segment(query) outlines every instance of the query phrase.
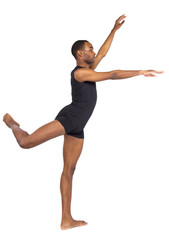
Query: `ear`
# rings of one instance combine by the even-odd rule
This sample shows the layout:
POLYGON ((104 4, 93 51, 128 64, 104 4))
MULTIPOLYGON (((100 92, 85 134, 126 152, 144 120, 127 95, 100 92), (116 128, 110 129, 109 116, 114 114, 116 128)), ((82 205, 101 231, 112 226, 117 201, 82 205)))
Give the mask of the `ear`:
POLYGON ((80 57, 82 57, 83 56, 83 52, 80 50, 77 51, 77 56, 80 57))

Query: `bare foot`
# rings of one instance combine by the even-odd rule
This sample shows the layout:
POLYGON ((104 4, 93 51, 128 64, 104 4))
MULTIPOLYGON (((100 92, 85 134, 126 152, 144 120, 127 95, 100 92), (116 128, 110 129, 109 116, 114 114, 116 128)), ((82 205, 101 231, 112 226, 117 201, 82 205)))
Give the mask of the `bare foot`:
POLYGON ((3 120, 8 127, 10 128, 14 125, 20 126, 19 123, 18 123, 12 118, 10 114, 9 115, 8 113, 4 115, 3 120))
POLYGON ((62 221, 61 225, 61 229, 64 230, 65 230, 76 227, 84 226, 88 224, 87 222, 83 221, 78 221, 71 219, 73 220, 67 221, 62 221))

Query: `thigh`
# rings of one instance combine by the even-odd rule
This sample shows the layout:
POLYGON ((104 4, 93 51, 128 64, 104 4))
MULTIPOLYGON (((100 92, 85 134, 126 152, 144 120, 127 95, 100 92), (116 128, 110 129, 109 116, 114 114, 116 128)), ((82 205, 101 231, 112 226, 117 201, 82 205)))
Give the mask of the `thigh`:
POLYGON ((65 130, 61 123, 59 121, 55 120, 51 122, 44 125, 31 134, 27 137, 25 138, 25 142, 26 142, 32 147, 33 147, 54 138, 65 134, 65 130))
POLYGON ((64 166, 72 167, 72 166, 76 167, 75 166, 79 158, 82 151, 84 140, 84 139, 77 138, 66 134, 64 136, 63 156, 64 158, 64 166))

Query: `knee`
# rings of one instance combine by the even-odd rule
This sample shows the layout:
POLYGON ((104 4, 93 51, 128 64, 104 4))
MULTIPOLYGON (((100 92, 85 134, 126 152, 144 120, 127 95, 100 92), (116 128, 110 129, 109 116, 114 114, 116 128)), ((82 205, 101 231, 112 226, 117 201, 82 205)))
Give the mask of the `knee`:
POLYGON ((31 148, 30 143, 29 145, 26 139, 27 138, 24 138, 18 142, 20 147, 24 149, 28 149, 31 148))
POLYGON ((70 177, 72 177, 75 171, 76 167, 76 165, 73 165, 69 166, 64 166, 63 175, 70 177))
POLYGON ((72 165, 70 169, 70 174, 73 176, 74 173, 76 168, 76 165, 72 165))

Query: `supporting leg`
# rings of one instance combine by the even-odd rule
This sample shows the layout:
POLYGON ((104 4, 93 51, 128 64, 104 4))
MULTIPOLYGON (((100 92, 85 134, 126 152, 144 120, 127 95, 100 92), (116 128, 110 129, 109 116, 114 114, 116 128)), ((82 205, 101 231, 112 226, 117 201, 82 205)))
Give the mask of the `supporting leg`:
POLYGON ((77 221, 72 218, 71 211, 71 203, 72 187, 72 183, 73 175, 75 170, 76 164, 80 156, 82 150, 83 144, 83 139, 79 139, 71 136, 69 135, 65 135, 63 152, 64 162, 64 166, 63 171, 61 177, 61 182, 60 189, 61 187, 62 205, 62 214, 61 229, 64 230, 75 227, 83 226, 87 224, 86 222, 82 221, 77 221))
POLYGON ((33 133, 29 135, 28 133, 21 129, 18 123, 8 114, 6 114, 3 119, 3 120, 9 128, 11 128, 12 131, 18 143, 22 148, 26 148, 26 149, 34 147, 47 141, 58 136, 63 135, 65 134, 65 130, 63 126, 61 125, 59 121, 55 120, 43 126, 38 129, 33 133))

